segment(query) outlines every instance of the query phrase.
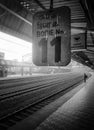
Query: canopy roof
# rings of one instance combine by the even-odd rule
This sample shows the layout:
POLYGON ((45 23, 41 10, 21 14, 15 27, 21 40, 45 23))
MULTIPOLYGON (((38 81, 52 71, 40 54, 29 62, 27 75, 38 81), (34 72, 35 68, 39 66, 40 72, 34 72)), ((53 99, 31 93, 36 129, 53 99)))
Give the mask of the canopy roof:
POLYGON ((75 51, 73 48, 72 53, 72 58, 77 61, 82 63, 92 68, 94 68, 94 0, 0 0, 0 30, 7 33, 21 38, 28 41, 32 42, 32 17, 35 13, 43 10, 47 10, 63 6, 68 6, 71 10, 71 36, 83 33, 85 34, 85 47, 86 48, 82 49, 77 48, 75 51))

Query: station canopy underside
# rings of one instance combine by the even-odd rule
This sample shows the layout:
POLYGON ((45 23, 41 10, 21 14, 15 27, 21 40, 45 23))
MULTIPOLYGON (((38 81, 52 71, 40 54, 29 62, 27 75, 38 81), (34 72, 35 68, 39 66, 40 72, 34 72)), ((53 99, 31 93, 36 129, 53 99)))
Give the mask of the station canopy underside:
POLYGON ((47 10, 63 6, 68 6, 71 10, 71 37, 75 35, 84 33, 84 41, 85 43, 84 48, 71 48, 72 58, 77 61, 94 69, 94 0, 0 0, 0 31, 10 34, 28 41, 31 42, 32 42, 32 17, 35 13, 40 11, 47 10))

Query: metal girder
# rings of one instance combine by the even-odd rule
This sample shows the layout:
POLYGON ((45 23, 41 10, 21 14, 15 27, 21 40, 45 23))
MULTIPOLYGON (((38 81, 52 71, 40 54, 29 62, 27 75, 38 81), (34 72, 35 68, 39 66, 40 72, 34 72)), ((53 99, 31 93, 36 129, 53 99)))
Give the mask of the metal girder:
POLYGON ((91 16, 90 16, 87 4, 86 0, 80 0, 80 3, 84 11, 86 17, 89 22, 91 22, 91 16))
POLYGON ((50 10, 53 10, 53 0, 50 0, 50 10))
POLYGON ((87 8, 88 11, 90 16, 92 26, 93 24, 94 26, 94 17, 93 19, 94 15, 94 0, 85 0, 87 8))
POLYGON ((72 54, 72 58, 81 63, 90 67, 93 65, 93 64, 86 54, 82 51, 78 51, 80 52, 73 52, 72 54))
POLYGON ((4 5, 0 3, 0 7, 4 9, 15 16, 27 23, 32 26, 32 23, 21 16, 10 9, 4 5))
POLYGON ((34 0, 38 5, 39 6, 44 10, 47 10, 39 0, 34 0))
POLYGON ((94 31, 94 0, 80 0, 80 3, 85 13, 87 20, 87 29, 92 29, 92 27, 94 31))

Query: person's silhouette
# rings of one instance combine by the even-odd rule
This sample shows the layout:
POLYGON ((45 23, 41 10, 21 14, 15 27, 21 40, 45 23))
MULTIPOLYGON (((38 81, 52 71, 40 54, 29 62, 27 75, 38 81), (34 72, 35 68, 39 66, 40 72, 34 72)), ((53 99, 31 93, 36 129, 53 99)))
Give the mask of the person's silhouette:
POLYGON ((87 78, 87 76, 84 72, 84 82, 86 82, 87 78))

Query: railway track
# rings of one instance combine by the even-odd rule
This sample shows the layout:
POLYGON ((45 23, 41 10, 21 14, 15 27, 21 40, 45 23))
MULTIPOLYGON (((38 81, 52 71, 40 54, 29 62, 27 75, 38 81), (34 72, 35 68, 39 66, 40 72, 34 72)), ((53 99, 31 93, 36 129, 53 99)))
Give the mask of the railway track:
MULTIPOLYGON (((41 83, 42 81, 42 85, 40 82, 34 82, 34 84, 32 83, 32 87, 30 86, 31 87, 26 87, 23 89, 19 89, 15 91, 9 91, 5 93, 5 92, 1 94, 0 95, 0 101, 8 99, 12 97, 14 97, 18 95, 20 95, 31 92, 42 89, 44 89, 45 86, 45 88, 49 88, 49 86, 52 86, 57 84, 59 84, 57 85, 62 84, 62 80, 61 79, 63 78, 59 78, 59 81, 57 78, 57 81, 56 78, 52 79, 51 79, 47 81, 46 80, 44 84, 42 79, 41 83)), ((75 80, 79 78, 80 78, 80 76, 76 78, 75 79, 75 80)), ((26 85, 31 83, 31 82, 27 83, 26 85)), ((71 82, 71 78, 70 80, 67 81, 71 82)))
MULTIPOLYGON (((72 89, 78 85, 84 80, 82 79, 81 79, 78 81, 73 83, 73 84, 66 88, 62 90, 61 89, 58 91, 54 91, 56 92, 50 93, 50 94, 43 97, 38 100, 37 100, 34 102, 28 105, 23 108, 21 108, 21 109, 10 114, 3 117, 1 117, 0 122, 0 130, 6 130, 14 125, 18 122, 25 119, 26 118, 30 116, 35 113, 35 112, 39 110, 46 105, 47 105, 55 100, 59 98, 72 89)), ((58 88, 60 84, 61 85, 60 83, 58 86, 58 88)))
MULTIPOLYGON (((8 114, 18 110, 28 105, 29 104, 33 103, 39 100, 40 99, 44 98, 46 95, 46 97, 52 94, 56 93, 65 89, 71 86, 77 82, 78 82, 83 79, 83 75, 77 75, 73 74, 72 76, 68 75, 64 75, 58 74, 60 75, 51 76, 47 76, 41 77, 41 81, 37 82, 35 81, 40 78, 38 77, 34 79, 35 82, 30 82, 30 80, 32 81, 32 78, 26 79, 26 81, 24 81, 22 78, 21 83, 23 84, 23 82, 26 82, 28 80, 27 84, 26 84, 22 85, 20 84, 20 87, 19 84, 20 82, 16 82, 15 84, 18 86, 14 86, 14 82, 12 80, 13 85, 11 89, 9 85, 10 83, 9 82, 4 85, 6 85, 10 88, 4 89, 0 89, 0 118, 8 114), (29 85, 28 83, 29 81, 29 85)), ((17 79, 18 81, 21 79, 17 79)))
POLYGON ((27 85, 31 83, 37 82, 35 83, 39 82, 37 83, 41 82, 40 83, 44 81, 51 81, 53 79, 57 79, 59 77, 60 78, 61 76, 62 79, 62 81, 65 76, 65 80, 66 78, 66 76, 71 77, 72 74, 74 76, 76 74, 70 73, 68 74, 64 74, 63 73, 64 77, 62 78, 62 74, 53 75, 46 75, 42 76, 41 74, 41 76, 33 77, 34 76, 30 77, 32 76, 28 77, 21 77, 17 78, 19 77, 15 78, 7 79, 8 78, 0 80, 0 90, 5 89, 9 89, 10 88, 22 86, 26 84, 27 85))
MULTIPOLYGON (((13 79, 9 79, 1 80, 0 83, 0 89, 8 89, 14 87, 18 87, 26 84, 27 85, 31 83, 37 82, 35 83, 39 82, 37 83, 42 82, 46 80, 52 80, 53 78, 53 76, 49 75, 50 76, 46 75, 45 75, 43 76, 38 76, 37 78, 35 77, 22 77, 13 79), (7 82, 7 86, 6 84, 7 82)), ((58 77, 56 76, 54 76, 54 79, 58 77)))

